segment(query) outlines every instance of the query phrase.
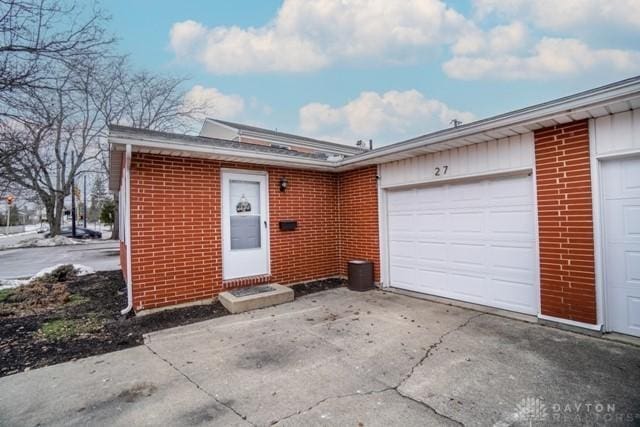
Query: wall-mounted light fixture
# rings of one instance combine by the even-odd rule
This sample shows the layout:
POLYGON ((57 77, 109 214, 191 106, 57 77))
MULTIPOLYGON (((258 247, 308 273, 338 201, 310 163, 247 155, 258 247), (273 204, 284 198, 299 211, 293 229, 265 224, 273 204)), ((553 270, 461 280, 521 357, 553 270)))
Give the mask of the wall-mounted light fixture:
POLYGON ((288 182, 286 178, 284 176, 280 178, 279 184, 279 188, 281 192, 285 192, 288 186, 288 182))

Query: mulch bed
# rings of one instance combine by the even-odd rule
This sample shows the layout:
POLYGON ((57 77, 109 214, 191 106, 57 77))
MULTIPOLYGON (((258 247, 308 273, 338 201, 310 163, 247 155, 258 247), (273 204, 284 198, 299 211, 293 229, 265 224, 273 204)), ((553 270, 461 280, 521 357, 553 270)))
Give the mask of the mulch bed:
POLYGON ((292 286, 294 292, 295 298, 314 293, 344 286, 346 285, 346 281, 342 279, 336 278, 328 279, 310 282, 292 286))
MULTIPOLYGON (((119 311, 126 306, 126 286, 119 271, 111 271, 73 278, 63 284, 43 285, 23 293, 29 297, 22 297, 25 301, 16 302, 6 299, 0 302, 0 377, 31 369, 132 347, 143 343, 143 334, 150 332, 228 315, 227 310, 219 303, 167 310, 143 316, 122 316, 119 311)), ((296 298, 313 293, 344 286, 344 281, 337 279, 330 279, 293 286, 296 298)))

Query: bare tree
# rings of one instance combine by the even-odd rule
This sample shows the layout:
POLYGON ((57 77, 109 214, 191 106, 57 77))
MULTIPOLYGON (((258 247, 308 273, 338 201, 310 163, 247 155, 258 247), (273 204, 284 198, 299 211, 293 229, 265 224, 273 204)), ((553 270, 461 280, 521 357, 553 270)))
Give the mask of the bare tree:
POLYGON ((93 5, 89 8, 80 5, 74 0, 0 0, 0 92, 25 87, 38 87, 49 86, 56 77, 50 74, 51 64, 66 63, 77 63, 80 58, 99 57, 104 53, 104 48, 115 40, 105 35, 104 22, 107 17, 93 5))
POLYGON ((80 173, 109 173, 107 136, 109 123, 163 131, 187 131, 209 106, 203 105, 189 105, 185 102, 184 79, 131 71, 126 59, 113 56, 110 49, 113 39, 107 37, 103 25, 106 18, 98 9, 80 7, 77 0, 0 0, 0 137, 0 187, 5 188, 18 188, 35 197, 44 206, 53 236, 60 231, 65 199, 72 191, 70 181, 80 173))
MULTIPOLYGON (((194 103, 185 99, 186 92, 184 88, 187 78, 158 75, 144 71, 138 72, 132 71, 125 58, 114 62, 107 73, 101 74, 103 80, 98 89, 100 91, 95 98, 95 105, 103 114, 106 123, 113 125, 124 125, 142 129, 177 132, 191 132, 211 106, 208 102, 194 103)), ((107 175, 109 172, 109 163, 108 158, 109 148, 104 138, 101 145, 100 162, 107 175)), ((119 222, 116 217, 112 237, 117 240, 119 233, 118 226, 119 222)), ((118 194, 114 197, 116 205, 116 215, 119 202, 118 194)))
POLYGON ((98 154, 99 140, 106 126, 100 111, 92 106, 92 99, 88 94, 94 92, 96 65, 84 65, 72 68, 64 67, 55 71, 57 79, 52 81, 51 87, 43 88, 24 87, 10 96, 1 98, 5 110, 0 122, 0 169, 13 183, 36 194, 44 206, 53 236, 59 234, 64 210, 64 198, 71 193, 71 180, 88 161, 95 160, 98 154))

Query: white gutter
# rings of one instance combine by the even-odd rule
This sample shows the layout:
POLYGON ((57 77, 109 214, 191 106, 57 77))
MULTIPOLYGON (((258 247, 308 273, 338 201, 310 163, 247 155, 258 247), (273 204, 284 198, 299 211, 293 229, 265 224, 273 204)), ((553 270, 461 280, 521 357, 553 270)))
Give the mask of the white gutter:
POLYGON ((126 315, 132 310, 133 306, 132 271, 132 254, 130 228, 130 202, 131 198, 130 193, 130 169, 132 148, 130 144, 126 144, 125 167, 125 218, 124 225, 126 252, 126 257, 127 273, 126 277, 127 293, 127 298, 128 304, 121 312, 122 315, 126 315))

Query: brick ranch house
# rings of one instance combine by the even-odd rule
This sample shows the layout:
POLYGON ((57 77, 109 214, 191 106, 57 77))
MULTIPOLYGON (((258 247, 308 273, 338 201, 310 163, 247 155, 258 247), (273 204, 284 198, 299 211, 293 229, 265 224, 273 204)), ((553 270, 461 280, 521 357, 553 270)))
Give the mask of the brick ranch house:
POLYGON ((138 311, 211 301, 224 289, 266 283, 290 284, 346 275, 347 260, 359 258, 373 260, 378 285, 533 315, 541 319, 585 328, 640 336, 640 76, 574 95, 371 150, 337 144, 216 120, 206 120, 199 136, 186 136, 114 126, 110 128, 111 160, 110 189, 120 192, 121 263, 129 291, 129 308, 138 311))

